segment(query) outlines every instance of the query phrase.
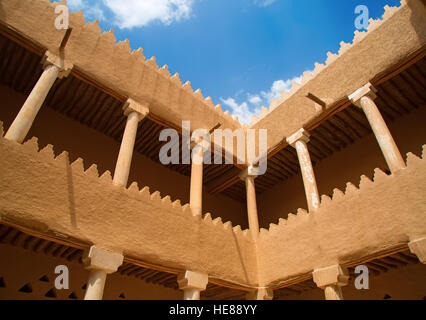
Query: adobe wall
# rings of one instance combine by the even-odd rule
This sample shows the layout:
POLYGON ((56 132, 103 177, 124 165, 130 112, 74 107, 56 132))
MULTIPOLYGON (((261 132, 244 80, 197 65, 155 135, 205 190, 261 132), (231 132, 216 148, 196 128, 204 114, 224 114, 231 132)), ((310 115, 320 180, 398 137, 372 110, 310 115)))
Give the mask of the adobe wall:
MULTIPOLYGON (((319 163, 314 169, 320 195, 332 195, 334 188, 344 190, 348 181, 358 186, 362 174, 372 179, 375 168, 388 169, 385 160, 374 135, 370 134, 353 144, 319 163)), ((306 198, 302 178, 299 174, 267 191, 258 197, 259 213, 259 221, 262 228, 269 228, 269 223, 277 223, 280 218, 287 218, 288 213, 296 213, 298 208, 307 209, 306 198)), ((422 145, 426 143, 426 130, 424 130, 424 119, 426 119, 426 108, 421 108, 388 124, 392 134, 403 156, 412 151, 415 155, 421 155, 422 145)))
POLYGON ((259 273, 260 283, 278 285, 282 282, 297 276, 310 273, 315 269, 337 264, 350 264, 363 257, 373 256, 385 251, 406 246, 409 241, 424 237, 426 233, 426 200, 424 196, 426 192, 426 146, 423 146, 422 159, 410 153, 407 159, 407 167, 389 176, 379 169, 375 170, 374 181, 362 176, 359 188, 350 183, 344 191, 336 190, 331 198, 325 195, 321 199, 321 207, 312 213, 301 212, 289 215, 287 220, 281 219, 277 225, 273 224, 269 230, 261 230, 258 245, 259 273))
POLYGON ((71 164, 65 152, 54 158, 53 149, 48 146, 40 151, 37 142, 33 139, 22 145, 0 138, 0 154, 7 155, 0 158, 0 221, 13 224, 56 237, 60 236, 69 239, 75 239, 87 245, 94 244, 115 251, 124 250, 124 256, 180 271, 189 269, 203 272, 214 278, 244 286, 257 282, 257 263, 256 254, 253 249, 253 241, 248 230, 242 231, 239 226, 235 227, 230 223, 224 223, 219 219, 212 220, 209 214, 202 217, 193 215, 189 205, 183 205, 178 201, 172 203, 170 197, 154 192, 150 192, 147 187, 140 190, 135 183, 127 189, 113 184, 111 175, 108 171, 100 176, 95 165, 84 171, 83 162, 80 158, 71 164))
MULTIPOLYGON (((120 146, 117 141, 79 123, 47 107, 42 107, 27 137, 28 139, 34 136, 39 138, 39 142, 41 149, 48 144, 52 144, 56 155, 67 150, 70 154, 70 160, 73 161, 79 157, 83 158, 86 169, 93 164, 97 164, 100 174, 108 170, 113 174, 120 146)), ((138 182, 140 187, 148 186, 153 191, 160 191, 163 196, 170 195, 173 201, 180 200, 184 204, 189 202, 190 177, 186 177, 155 162, 140 154, 135 151, 129 178, 129 184, 134 181, 138 182)), ((241 225, 243 229, 247 227, 247 221, 245 205, 222 195, 211 196, 208 192, 204 192, 203 201, 204 212, 210 212, 213 217, 222 217, 224 221, 232 221, 234 225, 241 225)), ((2 103, 0 110, 0 121, 4 121, 4 127, 6 131, 19 111, 26 97, 4 86, 0 85, 0 96, 2 103)))
MULTIPOLYGON (((353 278, 348 285, 342 288, 343 294, 345 300, 384 300, 385 296, 389 296, 394 300, 424 300, 426 297, 426 282, 423 280, 426 279, 426 266, 421 264, 415 264, 406 266, 396 270, 390 270, 377 276, 370 276, 369 286, 369 290, 356 290, 353 278)), ((298 295, 290 295, 283 298, 286 300, 324 300, 324 291, 318 288, 298 295)))
MULTIPOLYGON (((149 60, 145 58, 142 48, 132 51, 127 40, 118 42, 113 31, 102 32, 98 22, 87 22, 81 12, 71 12, 69 22, 73 30, 67 44, 64 54, 67 60, 85 75, 97 81, 104 86, 125 97, 130 97, 139 102, 149 104, 152 113, 180 127, 183 120, 191 120, 193 129, 202 128, 209 130, 217 124, 222 123, 224 128, 238 129, 241 125, 231 117, 229 113, 224 113, 219 105, 215 106, 210 98, 202 96, 201 91, 191 88, 190 82, 183 84, 178 74, 173 76, 169 73, 167 65, 159 68, 154 57, 149 60)), ((3 24, 29 39, 40 47, 51 51, 57 54, 66 30, 56 30, 55 21, 58 16, 55 12, 55 6, 62 2, 53 3, 49 0, 2 0, 0 4, 0 20, 3 24)))
POLYGON ((328 53, 326 64, 316 64, 313 75, 305 74, 301 85, 296 84, 290 93, 284 94, 277 106, 272 105, 258 122, 252 123, 251 128, 257 129, 268 128, 268 148, 273 148, 298 130, 313 121, 321 112, 321 108, 306 96, 310 93, 315 95, 327 104, 327 109, 345 98, 370 81, 376 76, 402 62, 408 57, 425 46, 426 42, 426 9, 420 0, 401 1, 401 7, 397 8, 392 7, 385 10, 383 21, 379 20, 373 21, 370 25, 367 32, 360 32, 356 31, 353 44, 342 43, 338 53, 328 53))
MULTIPOLYGON (((54 281, 58 275, 54 273, 55 267, 61 265, 67 266, 69 270, 69 290, 55 290, 58 300, 67 300, 70 294, 74 293, 80 301, 84 298, 85 291, 83 287, 87 282, 90 273, 80 264, 76 262, 71 262, 31 251, 9 245, 0 244, 0 256, 5 258, 0 259, 0 277, 3 277, 6 287, 0 289, 0 300, 42 300, 46 299, 45 294, 49 291, 54 288, 54 281), (32 293, 27 293, 19 292, 19 289, 29 283, 33 291, 32 293), (43 276, 47 276, 49 282, 39 281, 43 276)), ((119 296, 124 293, 127 300, 181 300, 183 296, 182 292, 157 285, 149 284, 144 281, 132 277, 122 276, 116 274, 112 274, 107 277, 104 294, 104 300, 120 300, 119 296)))

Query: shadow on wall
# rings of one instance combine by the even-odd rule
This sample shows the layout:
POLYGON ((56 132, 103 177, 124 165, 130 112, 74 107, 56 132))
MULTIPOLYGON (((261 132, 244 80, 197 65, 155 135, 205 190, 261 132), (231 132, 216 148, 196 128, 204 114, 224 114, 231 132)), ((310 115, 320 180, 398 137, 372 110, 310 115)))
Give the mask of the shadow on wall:
POLYGON ((412 25, 416 32, 419 42, 423 44, 426 42, 426 29, 425 25, 426 25, 425 21, 426 9, 426 1, 424 0, 418 0, 414 1, 408 1, 407 5, 412 10, 410 20, 412 25))
POLYGON ((5 19, 5 13, 4 11, 2 2, 0 2, 0 20, 4 21, 5 19))
POLYGON ((77 223, 75 205, 75 197, 73 181, 71 164, 68 154, 67 157, 65 157, 67 173, 68 198, 69 204, 69 210, 71 222, 72 227, 76 229, 77 229, 77 223))
MULTIPOLYGON (((237 249, 239 261, 241 262, 241 266, 243 270, 245 279, 248 283, 250 281, 247 270, 246 269, 244 262, 243 257, 241 253, 241 249, 239 245, 238 241, 234 232, 232 232, 233 237, 234 239, 235 245, 237 249)), ((257 269, 257 266, 256 267, 257 269)), ((257 282, 257 279, 256 280, 257 282)))

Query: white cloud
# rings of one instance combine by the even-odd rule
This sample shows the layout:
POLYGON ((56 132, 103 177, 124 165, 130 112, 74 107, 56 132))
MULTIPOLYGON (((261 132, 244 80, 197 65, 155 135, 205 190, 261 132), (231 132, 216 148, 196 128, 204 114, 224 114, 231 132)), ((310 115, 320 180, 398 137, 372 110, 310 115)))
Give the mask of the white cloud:
POLYGON ((254 4, 261 7, 265 7, 270 5, 274 3, 277 0, 254 0, 254 4))
POLYGON ((262 99, 259 95, 250 95, 249 93, 248 97, 248 101, 252 104, 255 105, 259 105, 261 104, 263 100, 262 99))
POLYGON ((194 0, 146 0, 142 1, 138 0, 103 0, 104 4, 113 12, 115 20, 115 24, 122 28, 129 28, 146 26, 152 22, 157 21, 169 26, 173 21, 179 21, 190 17, 194 0))
POLYGON ((97 4, 94 5, 86 9, 86 13, 89 18, 93 18, 102 21, 106 19, 105 16, 104 12, 101 7, 97 4))
POLYGON ((270 104, 272 100, 273 99, 274 99, 278 100, 280 97, 282 92, 285 91, 289 92, 291 88, 294 81, 300 84, 302 80, 302 76, 298 77, 296 77, 291 79, 285 80, 278 80, 274 82, 271 88, 268 92, 262 91, 261 94, 264 99, 270 104))
POLYGON ((68 0, 67 3, 68 7, 72 9, 73 10, 78 10, 84 7, 83 2, 83 0, 68 0))
POLYGON ((101 21, 106 19, 105 16, 104 11, 101 6, 102 6, 102 4, 95 1, 81 0, 68 0, 67 3, 68 6, 72 11, 83 10, 85 17, 92 20, 93 19, 99 20, 101 21))
POLYGON ((90 19, 106 20, 106 12, 112 15, 112 20, 115 25, 123 29, 131 29, 135 27, 143 27, 155 22, 159 22, 165 25, 169 25, 174 22, 190 18, 193 5, 196 0, 109 0, 68 0, 68 5, 71 10, 83 10, 86 17, 90 19))
POLYGON ((250 123, 252 115, 253 114, 249 109, 247 102, 243 102, 242 104, 239 104, 232 98, 225 99, 221 98, 222 103, 227 106, 231 109, 231 115, 234 117, 238 117, 240 122, 243 123, 250 123))
MULTIPOLYGON (((271 104, 272 98, 277 100, 280 98, 283 91, 289 91, 292 87, 293 82, 301 83, 303 76, 299 76, 291 79, 283 80, 282 79, 274 81, 269 91, 262 91, 258 94, 246 94, 247 99, 240 104, 236 102, 235 98, 231 98, 225 99, 221 98, 222 103, 231 109, 231 114, 233 117, 238 116, 240 122, 246 124, 250 123, 253 115, 259 115, 261 109, 260 107, 262 104, 268 106, 271 104)), ((307 71, 311 73, 313 71, 307 71)))

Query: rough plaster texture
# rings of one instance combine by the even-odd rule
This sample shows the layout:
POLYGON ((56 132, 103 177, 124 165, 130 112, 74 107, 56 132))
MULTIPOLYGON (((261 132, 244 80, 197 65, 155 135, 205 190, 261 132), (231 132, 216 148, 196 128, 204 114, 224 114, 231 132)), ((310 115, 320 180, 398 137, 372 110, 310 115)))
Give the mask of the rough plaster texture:
MULTIPOLYGON (((370 134, 360 140, 325 159, 316 165, 314 169, 320 195, 332 195, 334 188, 344 189, 347 182, 351 182, 355 185, 359 185, 361 174, 372 178, 375 167, 384 170, 388 169, 382 153, 374 135, 370 134)), ((302 178, 299 174, 279 184, 263 193, 258 197, 260 226, 268 229, 270 223, 277 223, 280 218, 286 218, 289 213, 294 213, 300 208, 307 209, 307 205, 302 178), (275 199, 283 199, 278 201, 275 199)), ((426 119, 426 108, 419 108, 393 122, 387 124, 400 150, 403 155, 412 152, 417 155, 421 155, 423 145, 426 141, 426 131, 424 127, 424 119, 426 119)))
POLYGON ((270 111, 259 121, 250 126, 255 129, 268 129, 268 148, 272 148, 299 129, 305 126, 321 113, 321 109, 311 100, 306 97, 308 93, 312 93, 326 103, 328 108, 345 98, 370 81, 376 76, 401 62, 411 54, 422 48, 426 43, 426 9, 420 0, 402 0, 400 8, 387 8, 383 17, 383 21, 374 21, 370 26, 368 32, 356 32, 353 45, 342 43, 338 55, 329 53, 326 65, 317 64, 313 75, 305 75, 301 86, 295 84, 292 92, 282 97, 283 101, 276 108, 272 106, 270 111))
POLYGON ((403 245, 426 234, 426 202, 424 198, 426 177, 425 162, 411 153, 408 158, 408 167, 389 177, 378 169, 375 173, 374 182, 365 177, 361 178, 360 190, 349 183, 346 194, 336 189, 332 200, 326 196, 322 198, 321 208, 314 213, 300 212, 297 216, 290 214, 287 220, 280 220, 280 225, 272 225, 269 231, 261 230, 256 251, 249 230, 242 232, 239 227, 233 228, 230 223, 224 224, 219 220, 212 221, 209 214, 202 219, 193 216, 188 204, 182 208, 179 202, 172 203, 168 197, 161 199, 159 193, 150 194, 147 188, 141 190, 134 184, 128 189, 114 186, 109 171, 99 178, 95 165, 84 171, 81 158, 70 165, 66 152, 55 158, 50 145, 39 152, 37 143, 34 139, 22 145, 0 138, 0 152, 8 157, 0 157, 0 216, 2 221, 10 222, 42 232, 48 233, 54 231, 90 244, 95 244, 117 250, 124 250, 124 255, 159 265, 182 270, 190 269, 206 273, 211 277, 244 285, 268 286, 301 274, 310 273, 313 269, 350 262, 365 256, 403 245))
MULTIPOLYGON (((64 52, 64 57, 78 69, 109 88, 126 97, 130 97, 139 102, 149 104, 151 112, 160 117, 167 120, 180 127, 182 120, 190 120, 193 128, 211 129, 218 123, 222 123, 223 127, 233 129, 241 127, 239 122, 233 119, 228 113, 224 113, 219 105, 215 107, 209 97, 205 99, 199 89, 194 92, 189 82, 183 85, 178 74, 171 76, 166 65, 159 69, 154 57, 148 60, 144 57, 142 49, 131 51, 128 41, 122 41, 118 43, 113 31, 102 33, 97 21, 86 23, 81 12, 70 14, 70 26, 73 30, 64 52)), ((2 0, 0 11, 0 19, 3 23, 41 46, 57 54, 62 40, 65 34, 65 30, 58 30, 53 26, 57 16, 54 11, 56 3, 52 4, 49 0, 2 0)))
MULTIPOLYGON (((340 101, 382 72, 397 64, 424 46, 426 42, 426 9, 420 0, 401 0, 401 7, 386 7, 382 20, 371 21, 368 32, 356 32, 353 44, 342 43, 338 54, 329 53, 326 64, 316 64, 313 74, 305 74, 301 86, 295 84, 291 92, 283 95, 280 102, 274 102, 268 111, 265 107, 260 120, 250 126, 256 129, 268 129, 268 147, 271 148, 282 142, 285 138, 310 122, 321 113, 321 108, 305 96, 310 92, 325 102, 329 107, 340 101)), ((102 33, 97 22, 87 24, 81 13, 71 13, 70 24, 73 30, 65 50, 65 58, 79 70, 83 70, 85 74, 126 97, 130 97, 142 103, 148 103, 152 113, 180 127, 182 120, 191 120, 192 127, 210 129, 218 123, 222 123, 222 128, 238 129, 242 126, 227 113, 223 113, 219 105, 214 107, 210 98, 204 99, 200 91, 193 91, 189 83, 183 85, 177 76, 170 77, 166 66, 159 69, 154 58, 146 61, 141 49, 132 52, 127 41, 117 43, 113 32, 102 33)), ((56 53, 66 31, 53 28, 56 16, 54 12, 54 5, 47 0, 31 1, 2 0, 0 11, 0 21, 40 46, 56 53)))
POLYGON ((233 228, 231 223, 223 224, 220 218, 212 221, 209 213, 202 218, 193 216, 189 205, 182 206, 179 201, 172 203, 169 196, 162 198, 158 192, 151 194, 148 188, 140 190, 135 183, 128 189, 113 185, 110 172, 106 172, 100 177, 95 165, 84 171, 83 161, 78 159, 70 165, 66 152, 55 158, 50 145, 38 152, 38 143, 33 140, 21 145, 0 138, 0 154, 9 156, 0 158, 0 220, 12 222, 42 232, 55 231, 88 244, 95 244, 117 252, 123 250, 124 255, 162 266, 183 270, 189 269, 207 273, 210 277, 244 285, 256 283, 257 275, 256 253, 252 250, 253 243, 248 230, 242 232, 240 226, 233 228))
MULTIPOLYGON (((426 270, 425 265, 417 264, 403 267, 397 270, 390 270, 377 276, 370 276, 368 290, 357 290, 355 287, 354 278, 350 280, 349 286, 342 287, 344 300, 384 300, 385 298, 396 300, 424 300, 426 296, 426 270)), ((324 300, 324 291, 318 288, 298 295, 289 295, 282 299, 286 300, 324 300)))
MULTIPOLYGON (((346 263, 374 253, 399 246, 426 233, 425 210, 425 162, 410 155, 407 168, 389 177, 377 170, 374 183, 363 177, 359 190, 350 185, 345 195, 341 192, 335 192, 333 199, 323 198, 321 208, 312 215, 302 211, 296 216, 290 214, 288 220, 261 232, 256 251, 250 235, 219 220, 211 221, 209 214, 203 219, 192 216, 189 206, 181 206, 179 202, 172 203, 169 198, 132 185, 128 190, 113 185, 110 174, 105 174, 100 178, 94 165, 85 171, 81 159, 70 165, 66 152, 55 159, 52 148, 48 147, 39 152, 36 141, 32 141, 22 146, 0 138, 0 153, 4 155, 0 160, 0 221, 11 222, 46 233, 55 231, 88 244, 95 244, 118 250, 124 250, 125 255, 171 268, 197 270, 226 281, 248 285, 270 285, 319 268, 339 263, 346 263)), ((330 107, 388 68, 397 64, 424 46, 426 37, 425 7, 417 0, 409 0, 398 9, 386 9, 384 21, 372 23, 368 34, 358 33, 352 46, 343 44, 338 56, 330 54, 326 66, 317 65, 313 77, 305 75, 302 88, 295 87, 283 103, 252 127, 269 129, 268 147, 274 146, 318 116, 319 110, 315 104, 306 98, 307 93, 314 93, 330 107)), ((149 104, 153 113, 179 126, 182 120, 191 119, 193 127, 211 128, 219 122, 226 128, 236 128, 240 125, 224 114, 198 91, 194 93, 189 84, 182 85, 177 76, 171 77, 165 66, 159 70, 154 58, 146 61, 141 50, 131 53, 127 41, 116 44, 113 32, 101 33, 97 23, 86 23, 80 13, 72 13, 71 24, 74 30, 65 52, 66 57, 77 69, 122 95, 149 104)), ((56 51, 65 32, 53 29, 54 18, 53 6, 48 0, 32 1, 3 0, 0 4, 0 21, 47 49, 56 51), (33 27, 36 16, 38 29, 33 27)))
MULTIPOLYGON (((365 176, 361 178, 359 189, 349 183, 345 191, 335 190, 332 199, 324 195, 321 200, 321 207, 315 212, 308 214, 300 212, 296 215, 290 214, 287 220, 281 219, 278 225, 271 225, 269 231, 262 229, 260 235, 258 244, 259 266, 259 281, 262 285, 277 284, 298 275, 311 273, 315 269, 340 264, 350 263, 362 257, 377 254, 382 251, 393 249, 405 245, 410 241, 422 237, 426 232, 426 200, 424 196, 426 192, 426 161, 412 154, 408 154, 408 167, 389 176, 379 169, 375 171, 374 182, 365 176)), ((426 154, 426 146, 423 146, 423 159, 426 154)))
MULTIPOLYGON (((74 293, 78 299, 82 300, 85 293, 83 287, 87 282, 89 275, 89 271, 85 270, 83 265, 56 258, 9 245, 0 244, 0 256, 8 259, 0 259, 0 277, 3 277, 6 287, 0 289, 0 299, 27 300, 34 300, 48 299, 44 295, 54 287, 54 280, 58 275, 54 273, 55 267, 59 265, 66 265, 69 269, 70 290, 54 290, 57 296, 56 299, 63 300, 67 299, 71 293, 74 293), (23 293, 18 290, 28 283, 32 286, 33 293, 23 293), (44 276, 47 276, 47 282, 39 280, 44 276)), ((104 294, 104 300, 117 300, 121 299, 119 296, 124 293, 125 298, 129 300, 158 300, 163 299, 178 300, 182 299, 183 294, 179 291, 170 289, 157 285, 149 284, 144 281, 132 277, 122 276, 118 274, 112 274, 107 277, 104 294)))
MULTIPOLYGON (((28 139, 35 136, 39 138, 39 144, 41 148, 49 144, 53 144, 55 154, 58 155, 64 151, 68 151, 72 162, 80 156, 84 160, 86 169, 93 163, 97 164, 99 172, 104 172, 108 170, 113 174, 120 147, 119 142, 79 123, 45 105, 40 111, 28 135, 28 139)), ((139 153, 134 152, 129 178, 129 185, 135 180, 139 185, 147 186, 154 191, 160 190, 162 195, 170 195, 172 201, 180 199, 183 204, 189 203, 190 179, 153 161, 139 153)), ((244 229, 248 227, 245 205, 222 195, 211 196, 204 188, 203 197, 203 213, 210 212, 214 218, 221 216, 224 221, 232 221, 234 225, 240 225, 244 229)), ((9 127, 25 100, 25 96, 11 89, 0 85, 0 96, 2 103, 0 110, 0 118, 4 123, 5 130, 9 127)))

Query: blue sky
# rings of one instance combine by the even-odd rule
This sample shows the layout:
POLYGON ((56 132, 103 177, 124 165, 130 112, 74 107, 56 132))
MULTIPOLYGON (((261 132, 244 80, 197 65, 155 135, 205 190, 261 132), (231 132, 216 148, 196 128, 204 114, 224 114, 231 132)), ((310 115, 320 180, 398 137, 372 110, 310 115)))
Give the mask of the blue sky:
POLYGON ((190 81, 194 90, 200 88, 204 97, 211 96, 214 103, 221 104, 224 110, 230 110, 232 115, 238 116, 241 122, 249 123, 252 114, 257 113, 262 105, 269 106, 272 97, 279 97, 279 93, 290 88, 291 80, 298 79, 303 72, 313 70, 315 62, 325 63, 327 51, 338 52, 340 41, 351 42, 355 28, 355 8, 359 5, 366 5, 372 18, 377 18, 382 16, 386 4, 393 6, 399 5, 399 0, 141 0, 68 0, 68 5, 73 11, 82 9, 87 20, 99 20, 102 30, 114 29, 118 40, 129 39, 132 49, 143 48, 146 57, 156 56, 158 65, 168 65, 171 73, 179 73, 182 82, 190 81))

